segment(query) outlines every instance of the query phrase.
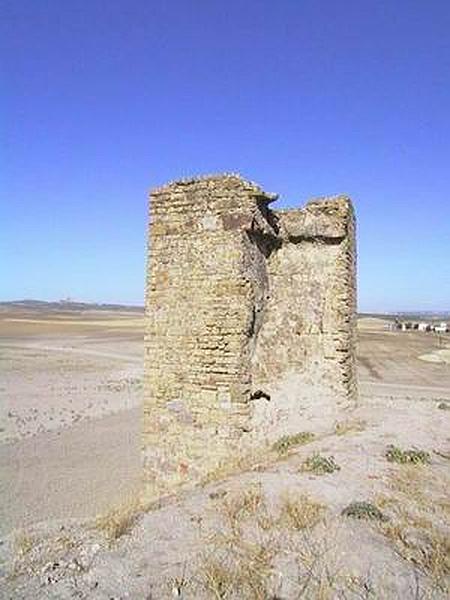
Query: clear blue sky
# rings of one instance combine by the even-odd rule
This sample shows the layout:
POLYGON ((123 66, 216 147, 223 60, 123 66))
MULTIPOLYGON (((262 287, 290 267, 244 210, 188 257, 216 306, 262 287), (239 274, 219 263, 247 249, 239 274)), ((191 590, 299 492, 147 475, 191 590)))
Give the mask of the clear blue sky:
POLYGON ((228 171, 238 172, 281 195, 279 206, 299 206, 312 196, 347 192, 355 201, 359 226, 359 310, 450 309, 450 2, 446 0, 239 0, 1 0, 1 175, 0 299, 71 297, 89 301, 143 303, 147 189, 186 175, 228 171))

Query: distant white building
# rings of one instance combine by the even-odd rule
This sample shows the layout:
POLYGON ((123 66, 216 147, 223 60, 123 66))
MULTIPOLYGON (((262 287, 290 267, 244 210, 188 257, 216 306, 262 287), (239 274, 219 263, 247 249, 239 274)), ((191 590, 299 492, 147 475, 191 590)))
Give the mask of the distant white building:
POLYGON ((418 323, 418 328, 417 326, 418 331, 426 332, 431 330, 431 326, 427 323, 423 322, 419 322, 421 323, 418 323))
POLYGON ((447 323, 443 322, 441 322, 440 325, 436 325, 434 328, 434 331, 438 333, 447 333, 449 330, 447 323))

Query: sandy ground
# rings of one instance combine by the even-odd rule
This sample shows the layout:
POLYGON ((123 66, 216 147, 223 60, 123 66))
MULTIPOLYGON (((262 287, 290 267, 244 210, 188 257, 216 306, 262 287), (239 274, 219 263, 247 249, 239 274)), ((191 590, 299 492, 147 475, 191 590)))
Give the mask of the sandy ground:
POLYGON ((136 490, 139 483, 139 422, 142 388, 143 351, 142 334, 143 324, 142 315, 89 311, 74 314, 12 311, 2 311, 0 315, 0 391, 2 398, 0 409, 0 465, 2 476, 0 491, 0 531, 4 532, 50 518, 93 516, 136 490))
POLYGON ((139 481, 139 409, 142 389, 142 319, 137 315, 0 315, 0 335, 2 412, 0 518, 3 536, 0 547, 5 598, 197 598, 447 598, 449 557, 450 366, 447 362, 423 360, 423 355, 438 355, 450 345, 450 337, 414 332, 389 332, 381 319, 359 324, 358 360, 361 397, 359 408, 331 434, 317 436, 310 444, 294 447, 284 456, 271 452, 245 473, 211 482, 198 490, 165 500, 162 506, 139 508, 127 499, 136 497, 139 481), (392 463, 385 459, 389 443, 404 449, 419 448, 429 453, 429 463, 417 466, 392 463), (371 501, 390 521, 382 522, 344 518, 340 512, 353 501, 371 501), (304 462, 316 453, 333 458, 339 469, 322 476, 304 470, 304 462), (322 506, 320 519, 314 520, 314 505, 322 506), (103 521, 91 521, 99 513, 107 514, 103 521), (306 526, 291 516, 306 516, 306 526), (106 512, 109 506, 121 507, 115 512, 106 512))

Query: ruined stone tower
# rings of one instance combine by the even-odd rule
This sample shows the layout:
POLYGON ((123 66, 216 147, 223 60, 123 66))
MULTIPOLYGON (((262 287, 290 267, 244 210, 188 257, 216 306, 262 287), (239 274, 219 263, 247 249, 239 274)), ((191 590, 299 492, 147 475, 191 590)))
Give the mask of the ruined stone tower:
POLYGON ((268 207, 277 197, 236 175, 223 175, 179 181, 151 192, 148 274, 146 296, 145 385, 143 439, 145 495, 154 498, 180 485, 197 483, 220 469, 237 465, 242 456, 262 450, 285 434, 326 429, 352 405, 356 395, 354 344, 355 310, 355 249, 354 216, 350 200, 342 196, 311 201, 302 209, 273 211, 268 207))

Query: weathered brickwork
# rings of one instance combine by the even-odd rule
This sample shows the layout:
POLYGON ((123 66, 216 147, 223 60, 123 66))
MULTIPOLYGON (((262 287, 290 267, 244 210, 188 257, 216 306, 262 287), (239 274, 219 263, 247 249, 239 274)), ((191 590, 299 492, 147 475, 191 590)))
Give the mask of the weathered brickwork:
POLYGON ((180 485, 196 483, 227 464, 235 464, 246 452, 262 449, 282 435, 308 429, 317 431, 328 427, 356 398, 354 345, 355 313, 355 257, 354 214, 349 198, 340 197, 311 201, 303 210, 273 211, 268 207, 277 197, 264 192, 256 185, 232 174, 181 181, 151 192, 146 319, 145 393, 143 431, 144 476, 147 497, 156 497, 180 485))

